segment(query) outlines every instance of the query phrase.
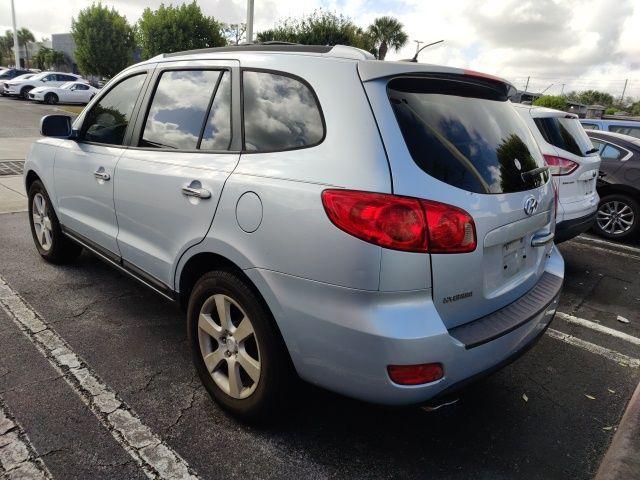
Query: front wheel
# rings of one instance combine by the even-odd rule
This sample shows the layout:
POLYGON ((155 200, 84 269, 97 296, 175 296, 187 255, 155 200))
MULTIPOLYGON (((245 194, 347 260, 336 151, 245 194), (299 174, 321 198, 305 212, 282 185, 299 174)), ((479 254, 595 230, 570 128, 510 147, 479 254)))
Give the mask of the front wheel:
POLYGON ((632 197, 622 194, 612 194, 602 198, 599 204, 594 228, 597 233, 607 238, 615 240, 627 240, 637 237, 639 229, 638 225, 639 221, 640 207, 637 201, 632 197))
POLYGON ((58 103, 58 98, 56 94, 52 93, 49 93, 44 97, 45 103, 53 105, 58 103))
POLYGON ((29 92, 31 91, 32 87, 24 87, 20 92, 20 98, 24 100, 28 100, 29 98, 29 92))
POLYGON ((77 258, 82 251, 82 247, 72 241, 63 234, 57 217, 49 197, 42 183, 37 179, 31 185, 28 192, 29 212, 29 219, 33 240, 40 255, 49 262, 59 264, 67 263, 77 258))
POLYGON ((227 271, 214 271, 206 274, 198 281, 191 294, 188 309, 188 336, 196 369, 205 387, 213 399, 226 410, 245 420, 265 420, 289 400, 289 391, 293 376, 293 370, 283 341, 267 308, 250 285, 238 274, 227 271))

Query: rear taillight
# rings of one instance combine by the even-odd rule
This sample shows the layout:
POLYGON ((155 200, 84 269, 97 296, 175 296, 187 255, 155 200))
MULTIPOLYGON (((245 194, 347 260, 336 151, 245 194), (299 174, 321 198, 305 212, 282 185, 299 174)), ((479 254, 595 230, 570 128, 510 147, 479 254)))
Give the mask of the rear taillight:
POLYGON ((579 165, 575 162, 561 157, 550 155, 544 155, 545 160, 549 168, 550 173, 555 176, 560 176, 567 175, 571 173, 577 169, 579 165))
POLYGON ((472 217, 462 209, 449 205, 428 200, 385 194, 358 191, 331 189, 322 192, 322 201, 329 219, 340 229, 358 238, 383 247, 402 251, 430 253, 463 253, 475 250, 476 244, 475 226, 472 217))
POLYGON ((429 363, 431 364, 408 365, 389 365, 387 368, 388 374, 390 378, 394 383, 402 385, 418 385, 433 382, 442 378, 444 375, 442 364, 438 363, 429 363))

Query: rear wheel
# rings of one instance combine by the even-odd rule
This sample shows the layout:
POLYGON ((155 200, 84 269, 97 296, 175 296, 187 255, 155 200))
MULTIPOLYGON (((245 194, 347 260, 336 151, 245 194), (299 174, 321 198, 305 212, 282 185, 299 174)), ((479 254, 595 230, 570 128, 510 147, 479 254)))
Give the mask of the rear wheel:
POLYGON ((42 183, 38 179, 31 184, 28 194, 29 204, 29 220, 33 239, 36 247, 40 255, 46 260, 52 263, 60 264, 67 263, 78 257, 82 250, 82 247, 72 241, 63 234, 58 220, 48 195, 42 183))
POLYGON ((188 309, 188 334, 195 367, 205 387, 213 399, 226 410, 246 420, 265 420, 286 403, 293 376, 293 370, 284 344, 268 310, 251 286, 238 274, 228 271, 214 271, 206 274, 198 281, 191 294, 188 309))
POLYGON ((594 227, 597 233, 607 238, 618 240, 622 240, 631 239, 637 237, 639 229, 638 225, 639 221, 640 207, 637 201, 631 197, 623 194, 614 194, 603 197, 600 202, 597 213, 596 222, 594 227))
POLYGON ((57 104, 59 99, 58 100, 58 96, 54 93, 49 93, 45 95, 44 99, 46 104, 57 104))

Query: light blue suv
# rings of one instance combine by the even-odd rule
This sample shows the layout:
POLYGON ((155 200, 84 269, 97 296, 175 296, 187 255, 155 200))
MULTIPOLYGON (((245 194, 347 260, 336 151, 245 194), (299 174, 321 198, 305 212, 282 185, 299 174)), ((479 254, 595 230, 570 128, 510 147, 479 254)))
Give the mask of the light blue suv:
POLYGON ((263 417, 290 401, 297 377, 351 397, 384 404, 414 404, 444 396, 514 359, 540 337, 554 315, 564 275, 564 263, 553 243, 556 196, 544 160, 530 132, 507 99, 514 87, 497 78, 465 70, 411 63, 377 61, 361 50, 342 46, 250 45, 162 55, 126 69, 105 86, 72 124, 69 116, 47 116, 42 121, 43 138, 33 145, 24 168, 34 244, 44 259, 56 263, 71 261, 85 249, 187 309, 188 332, 196 369, 211 396, 226 409, 248 420, 263 417))

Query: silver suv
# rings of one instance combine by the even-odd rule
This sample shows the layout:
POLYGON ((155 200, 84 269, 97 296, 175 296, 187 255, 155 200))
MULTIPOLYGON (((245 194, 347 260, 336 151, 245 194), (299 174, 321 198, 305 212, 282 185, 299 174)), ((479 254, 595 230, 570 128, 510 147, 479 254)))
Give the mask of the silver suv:
POLYGON ((247 419, 265 416, 288 400, 297 377, 345 395, 382 404, 416 404, 445 395, 511 361, 538 339, 553 317, 564 276, 564 261, 553 243, 556 196, 545 163, 531 134, 508 100, 513 86, 497 78, 465 70, 411 63, 377 61, 364 51, 347 47, 256 45, 193 51, 160 56, 125 69, 104 88, 73 123, 65 115, 42 118, 43 139, 33 145, 24 169, 35 246, 44 259, 56 263, 73 260, 84 248, 187 309, 188 334, 196 369, 209 393, 224 408, 247 419))

